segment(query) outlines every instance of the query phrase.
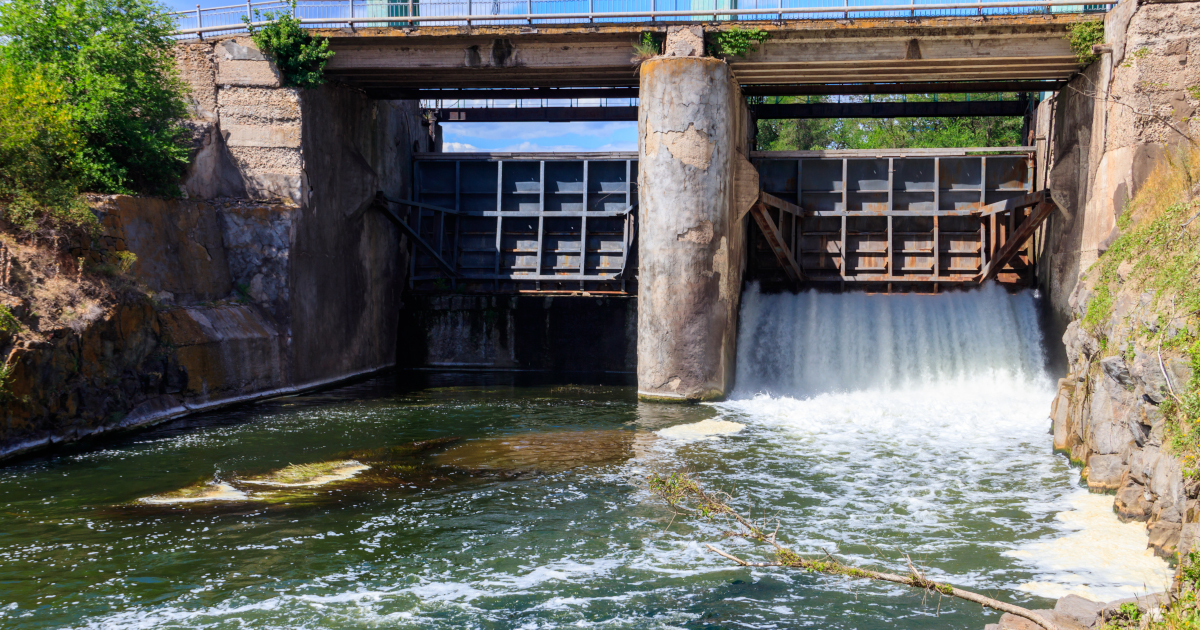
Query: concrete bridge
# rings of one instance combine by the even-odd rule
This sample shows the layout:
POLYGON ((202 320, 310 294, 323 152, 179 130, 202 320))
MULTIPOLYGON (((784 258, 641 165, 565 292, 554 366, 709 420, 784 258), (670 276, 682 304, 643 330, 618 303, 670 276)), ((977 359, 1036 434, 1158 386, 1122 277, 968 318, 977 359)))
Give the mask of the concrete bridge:
MULTIPOLYGON (((421 98, 423 90, 452 88, 637 87, 640 82, 631 60, 632 44, 646 32, 664 34, 671 24, 701 24, 708 33, 736 29, 765 30, 771 38, 743 58, 729 59, 731 74, 746 95, 837 92, 843 84, 909 84, 908 93, 957 91, 964 88, 941 84, 988 82, 986 90, 975 84, 969 91, 1052 91, 1080 68, 1064 36, 1071 25, 1092 17, 1083 13, 1085 6, 1062 0, 939 3, 887 2, 833 6, 811 1, 749 0, 750 8, 723 9, 714 1, 685 0, 686 10, 659 10, 654 2, 629 0, 377 3, 348 1, 344 4, 300 1, 296 13, 313 31, 329 38, 335 54, 326 68, 331 77, 363 89, 374 98, 421 98), (403 17, 397 21, 380 22, 380 17, 403 17)), ((183 37, 240 32, 240 18, 260 4, 177 14, 183 37)), ((1088 10, 1103 10, 1108 4, 1087 5, 1088 10)))

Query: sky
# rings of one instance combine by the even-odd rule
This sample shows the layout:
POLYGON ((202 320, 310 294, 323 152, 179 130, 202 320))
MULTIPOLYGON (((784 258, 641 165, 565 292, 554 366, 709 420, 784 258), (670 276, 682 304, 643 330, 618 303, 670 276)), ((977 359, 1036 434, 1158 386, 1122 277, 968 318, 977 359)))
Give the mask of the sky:
POLYGON ((637 122, 511 123, 443 123, 443 150, 447 152, 471 152, 475 151, 516 152, 633 151, 637 151, 637 122))

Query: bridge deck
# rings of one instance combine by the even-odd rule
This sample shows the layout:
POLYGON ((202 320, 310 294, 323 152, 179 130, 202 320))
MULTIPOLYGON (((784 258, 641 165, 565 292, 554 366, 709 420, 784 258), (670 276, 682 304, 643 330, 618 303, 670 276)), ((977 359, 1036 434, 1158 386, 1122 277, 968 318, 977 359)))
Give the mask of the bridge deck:
MULTIPOLYGON (((679 0, 685 10, 663 11, 664 0, 594 0, 462 2, 324 2, 311 0, 298 4, 297 12, 313 31, 330 38, 335 55, 325 68, 330 77, 359 86, 378 98, 410 98, 422 88, 636 87, 639 83, 632 48, 643 32, 664 32, 669 24, 703 24, 706 30, 755 29, 768 32, 771 38, 743 58, 729 59, 735 78, 753 94, 771 86, 802 87, 808 93, 846 89, 838 85, 863 84, 990 82, 989 91, 1033 91, 1030 81, 1052 89, 1081 68, 1065 39, 1071 24, 1096 18, 1083 9, 1104 9, 1109 3, 1090 5, 1069 4, 1070 0, 998 1, 946 3, 846 0, 835 4, 817 0, 741 0, 738 9, 725 9, 725 0, 679 0)), ((239 20, 253 5, 177 14, 181 36, 240 32, 239 20)))

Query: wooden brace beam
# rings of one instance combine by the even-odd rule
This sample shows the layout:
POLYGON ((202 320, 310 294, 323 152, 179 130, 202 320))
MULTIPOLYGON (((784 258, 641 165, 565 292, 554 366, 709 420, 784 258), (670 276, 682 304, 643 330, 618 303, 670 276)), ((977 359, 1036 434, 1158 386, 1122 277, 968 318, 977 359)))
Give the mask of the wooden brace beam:
POLYGON ((1018 253, 1020 249, 1044 220, 1048 218, 1056 206, 1052 200, 1044 199, 1035 206, 1033 212, 1010 236, 1004 244, 999 253, 989 261, 979 276, 979 284, 995 277, 1006 264, 1018 253))

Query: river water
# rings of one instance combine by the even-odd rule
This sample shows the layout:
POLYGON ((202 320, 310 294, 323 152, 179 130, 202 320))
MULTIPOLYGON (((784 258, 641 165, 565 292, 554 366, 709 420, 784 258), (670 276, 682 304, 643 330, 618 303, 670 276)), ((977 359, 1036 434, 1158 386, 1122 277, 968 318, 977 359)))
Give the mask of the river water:
POLYGON ((732 493, 736 506, 779 521, 780 538, 802 553, 834 553, 852 562, 903 572, 906 554, 932 577, 1035 608, 1071 591, 1105 600, 1163 588, 1171 570, 1146 552, 1142 526, 1116 522, 1109 498, 1081 490, 1077 472, 1051 450, 1047 416, 1053 392, 1043 364, 1033 296, 994 289, 938 296, 760 295, 751 287, 744 298, 737 393, 726 403, 697 406, 643 404, 623 377, 538 379, 527 375, 427 373, 389 375, 331 391, 282 399, 180 421, 154 430, 0 468, 0 626, 17 628, 911 628, 980 628, 998 617, 976 606, 886 585, 781 570, 739 568, 704 550, 706 542, 753 559, 769 559, 761 548, 723 536, 724 523, 675 519, 640 486, 648 471, 692 471, 703 484, 732 493))

